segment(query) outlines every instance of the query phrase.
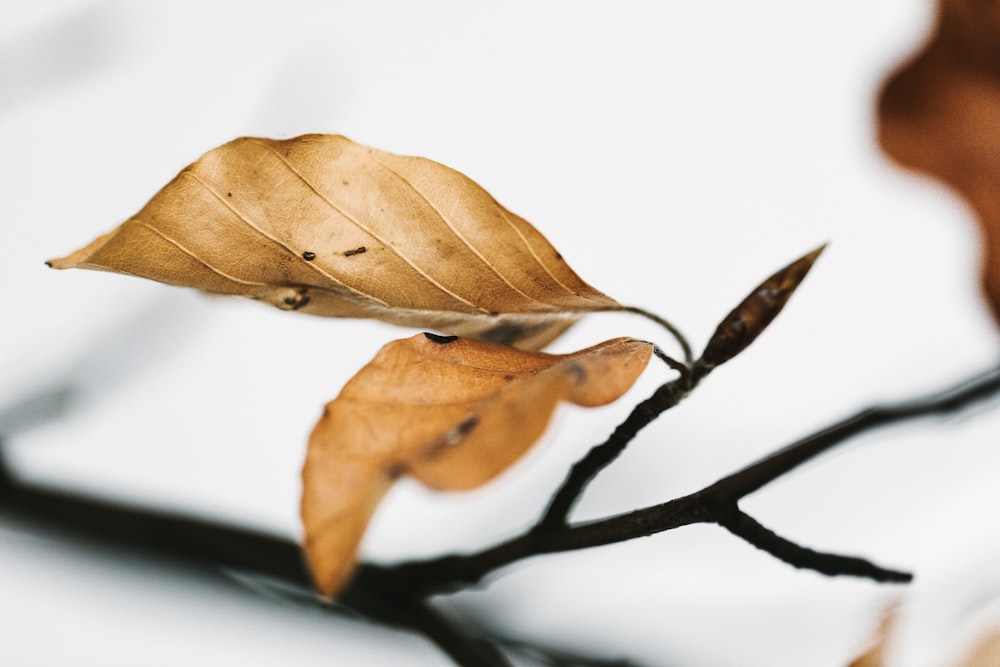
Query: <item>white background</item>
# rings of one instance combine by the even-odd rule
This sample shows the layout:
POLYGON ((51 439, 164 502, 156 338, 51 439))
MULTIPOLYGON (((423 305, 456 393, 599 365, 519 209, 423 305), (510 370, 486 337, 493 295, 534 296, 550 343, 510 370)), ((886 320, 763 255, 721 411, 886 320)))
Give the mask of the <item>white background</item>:
MULTIPOLYGON (((576 517, 615 513, 690 492, 809 431, 875 401, 903 398, 947 385, 995 362, 995 328, 977 294, 977 242, 968 212, 950 193, 892 167, 874 148, 871 111, 879 80, 920 41, 933 16, 928 2, 504 2, 111 2, 7 0, 0 5, 0 293, 4 307, 0 360, 0 431, 14 435, 6 450, 19 473, 50 484, 297 536, 298 471, 307 435, 324 402, 383 344, 409 332, 372 322, 322 320, 110 274, 50 271, 42 261, 76 249, 133 214, 173 175, 208 149, 244 134, 285 138, 307 132, 340 133, 383 150, 430 157, 467 173, 544 233, 584 279, 617 299, 667 315, 701 347, 721 317, 767 274, 826 240, 832 244, 783 315, 746 354, 712 376, 688 402, 650 427, 594 485, 576 517), (9 408, 67 385, 75 398, 64 413, 9 408)), ((908 589, 795 571, 713 527, 693 527, 623 545, 533 560, 448 603, 453 609, 516 636, 650 665, 844 665, 863 645, 889 602, 909 598, 896 665, 937 665, 985 600, 1000 593, 996 526, 999 414, 981 412, 971 417, 919 423, 866 436, 749 498, 743 506, 765 524, 813 548, 856 554, 918 573, 908 589)), ((423 639, 321 615, 118 555, 87 552, 14 526, 0 529, 0 663, 14 665, 443 665, 446 659, 423 639)), ((487 544, 515 532, 534 517, 569 465, 668 375, 652 365, 631 394, 605 410, 562 409, 540 447, 497 482, 474 493, 442 496, 404 482, 386 499, 363 545, 366 557, 386 561, 487 544)), ((566 352, 621 334, 670 341, 652 325, 629 315, 597 315, 578 325, 553 348, 566 352)))

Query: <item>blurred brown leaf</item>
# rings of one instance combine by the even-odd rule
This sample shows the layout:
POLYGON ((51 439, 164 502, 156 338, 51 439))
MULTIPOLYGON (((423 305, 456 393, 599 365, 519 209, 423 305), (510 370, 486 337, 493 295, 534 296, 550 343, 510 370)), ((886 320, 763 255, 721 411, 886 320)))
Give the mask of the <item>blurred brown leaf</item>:
POLYGON ((872 640, 872 644, 867 650, 852 661, 848 667, 884 667, 886 660, 887 646, 897 621, 898 608, 894 606, 884 613, 881 619, 876 633, 872 640))
POLYGON ((621 337, 572 354, 558 355, 523 351, 501 345, 462 338, 423 334, 390 343, 345 385, 339 396, 328 404, 311 437, 303 473, 302 515, 305 531, 305 551, 319 591, 326 596, 334 596, 351 575, 358 545, 377 503, 397 477, 408 473, 432 488, 446 490, 468 489, 487 483, 519 459, 542 434, 558 402, 566 401, 586 407, 609 404, 628 390, 646 366, 654 349, 651 344, 621 337))
POLYGON ((937 24, 925 46, 886 82, 879 99, 878 133, 882 149, 903 165, 942 180, 965 198, 976 212, 984 239, 983 285, 996 319, 1000 323, 1000 3, 980 0, 939 0, 937 24))
POLYGON ((485 190, 460 173, 428 159, 399 156, 372 149, 335 135, 306 135, 285 141, 243 137, 208 152, 163 188, 135 217, 71 255, 48 262, 56 269, 76 267, 118 272, 215 293, 251 297, 284 309, 335 317, 370 317, 401 325, 448 332, 537 349, 553 339, 585 311, 620 310, 620 304, 583 282, 534 226, 500 206, 485 190))
MULTIPOLYGON (((1000 667, 1000 628, 995 627, 978 637, 963 651, 947 663, 953 667, 1000 667)), ((850 663, 849 667, 886 667, 890 664, 888 647, 897 631, 898 611, 895 607, 884 614, 872 647, 850 663)))
POLYGON ((992 632, 981 638, 975 646, 972 652, 960 663, 960 667, 996 667, 1000 666, 1000 628, 995 628, 992 632))

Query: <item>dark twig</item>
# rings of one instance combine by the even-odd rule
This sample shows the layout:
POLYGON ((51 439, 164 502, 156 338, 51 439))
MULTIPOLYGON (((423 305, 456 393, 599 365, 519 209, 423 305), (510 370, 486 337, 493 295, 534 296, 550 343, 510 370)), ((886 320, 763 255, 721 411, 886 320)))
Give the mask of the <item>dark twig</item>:
POLYGON ((864 559, 819 552, 796 544, 778 535, 735 507, 728 511, 721 513, 716 522, 738 537, 784 562, 798 568, 807 568, 829 576, 840 575, 856 576, 871 579, 878 582, 907 583, 912 580, 912 574, 880 567, 864 559))
POLYGON ((594 447, 574 465, 560 487, 553 496, 535 529, 545 531, 566 525, 569 513, 591 480, 620 455, 640 430, 650 423, 666 410, 678 404, 693 388, 689 374, 685 373, 677 380, 663 384, 648 398, 635 406, 630 414, 613 432, 605 442, 594 447))
POLYGON ((144 555, 199 565, 209 564, 261 574, 292 586, 311 590, 312 583, 303 561, 301 547, 292 541, 268 534, 148 509, 130 507, 77 495, 21 484, 5 465, 0 465, 0 516, 28 522, 38 528, 72 538, 98 542, 103 545, 140 552, 144 555))
MULTIPOLYGON (((363 565, 338 601, 383 623, 406 627, 425 634, 463 665, 503 665, 505 659, 481 640, 460 631, 424 603, 413 606, 420 598, 478 582, 488 574, 514 562, 537 555, 619 542, 695 523, 717 523, 788 563, 830 574, 849 574, 884 581, 904 581, 905 573, 884 569, 859 559, 823 554, 794 544, 770 532, 737 509, 736 502, 798 466, 858 434, 909 419, 962 410, 1000 392, 1000 367, 940 393, 907 402, 868 409, 803 439, 693 494, 618 516, 568 526, 557 523, 545 530, 535 529, 476 554, 446 557, 394 566, 363 565)), ((148 510, 136 509, 23 485, 4 465, 0 449, 0 509, 5 517, 31 521, 34 525, 188 563, 239 569, 279 580, 304 590, 312 589, 297 544, 273 536, 148 510)))
POLYGON ((741 531, 754 538, 751 543, 798 567, 813 569, 828 574, 835 573, 869 577, 879 581, 900 579, 906 575, 849 557, 832 556, 803 548, 775 535, 770 539, 756 539, 764 534, 749 527, 751 518, 734 518, 739 500, 805 462, 861 433, 908 419, 953 412, 973 405, 1000 392, 1000 368, 996 368, 935 395, 897 404, 868 409, 819 431, 722 479, 698 492, 660 504, 613 517, 569 526, 558 522, 534 527, 522 535, 477 553, 403 564, 390 570, 390 576, 400 577, 400 585, 415 586, 426 593, 445 592, 476 583, 488 574, 513 562, 538 555, 603 545, 645 536, 695 523, 720 523, 739 536, 741 531), (845 565, 844 571, 834 569, 836 564, 845 565))
POLYGON ((680 379, 689 384, 690 384, 691 367, 674 359, 668 355, 660 348, 654 345, 653 350, 654 355, 670 368, 676 371, 680 374, 680 379))
POLYGON ((471 637, 459 631, 427 603, 421 600, 411 598, 407 609, 409 613, 405 625, 422 634, 432 641, 459 665, 463 667, 508 667, 512 665, 494 643, 485 639, 471 637))
POLYGON ((904 402, 868 408, 804 438, 715 483, 703 492, 722 499, 735 501, 750 494, 788 472, 850 438, 875 429, 914 418, 953 413, 992 397, 1000 391, 1000 367, 996 367, 938 393, 904 402))
POLYGON ((390 626, 410 629, 423 635, 432 641, 457 664, 466 667, 509 667, 510 663, 493 642, 484 638, 475 637, 459 628, 430 605, 425 599, 402 587, 396 586, 396 582, 383 576, 381 568, 374 566, 360 566, 348 588, 341 592, 338 602, 364 615, 370 619, 390 626))
MULTIPOLYGON (((620 455, 638 432, 666 410, 675 406, 686 396, 715 368, 734 358, 755 341, 783 309, 826 246, 821 246, 768 277, 744 298, 722 321, 710 339, 701 357, 692 363, 690 349, 685 339, 666 322, 661 322, 677 336, 685 351, 685 364, 681 364, 654 347, 654 353, 670 367, 680 372, 680 378, 663 385, 650 397, 636 406, 626 419, 605 442, 594 447, 574 465, 544 512, 535 529, 543 532, 566 525, 571 510, 592 479, 620 455)), ((662 318, 636 308, 629 309, 658 321, 662 318)))
MULTIPOLYGON (((5 464, 0 449, 0 517, 29 522, 37 528, 88 542, 139 553, 143 556, 203 569, 236 569, 278 581, 308 596, 313 596, 313 583, 303 563, 301 547, 293 541, 263 533, 146 509, 130 508, 77 495, 21 485, 5 464)), ((424 601, 375 584, 369 575, 364 586, 357 586, 340 597, 339 603, 386 625, 411 630, 431 640, 458 664, 470 667, 505 667, 510 664, 489 642, 471 637, 457 629, 424 601)))
POLYGON ((614 431, 605 442, 591 448, 585 456, 573 465, 569 473, 551 499, 536 527, 538 531, 566 525, 571 510, 590 482, 619 456, 640 430, 656 419, 661 414, 681 402, 694 388, 690 367, 679 362, 668 356, 659 348, 654 345, 654 354, 672 369, 680 372, 680 377, 659 387, 650 397, 635 406, 629 416, 614 431))

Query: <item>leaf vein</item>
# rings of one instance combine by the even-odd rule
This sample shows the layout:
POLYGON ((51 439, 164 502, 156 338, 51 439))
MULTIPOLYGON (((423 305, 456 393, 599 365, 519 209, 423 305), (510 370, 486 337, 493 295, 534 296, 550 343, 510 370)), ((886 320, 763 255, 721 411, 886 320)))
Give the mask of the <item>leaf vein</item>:
POLYGON ((373 158, 374 162, 398 178, 428 205, 453 234, 483 262, 491 271, 514 291, 529 300, 551 307, 555 305, 530 296, 521 290, 497 270, 493 264, 481 253, 479 249, 467 240, 463 235, 441 211, 434 204, 411 180, 377 158, 373 158))
POLYGON ((401 252, 398 248, 378 236, 375 232, 343 210, 317 189, 315 185, 300 172, 296 168, 289 160, 273 147, 261 142, 254 142, 274 154, 286 167, 294 175, 331 208, 360 229, 374 238, 441 291, 456 300, 483 313, 488 313, 489 311, 455 293, 437 281, 417 264, 401 252))

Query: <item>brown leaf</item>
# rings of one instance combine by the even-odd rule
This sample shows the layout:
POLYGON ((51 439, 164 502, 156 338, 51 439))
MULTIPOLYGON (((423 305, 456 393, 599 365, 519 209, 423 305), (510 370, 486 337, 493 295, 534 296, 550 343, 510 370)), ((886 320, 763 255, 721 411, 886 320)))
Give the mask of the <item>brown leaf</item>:
POLYGON ((698 362, 699 366, 707 371, 731 359, 747 348, 766 328, 781 311, 825 248, 821 246, 775 273, 759 285, 732 311, 723 320, 717 328, 698 362))
POLYGON ((448 490, 470 489, 488 482, 518 460, 542 434, 558 401, 568 401, 581 406, 599 406, 613 401, 629 389, 649 361, 653 345, 621 337, 572 354, 558 355, 523 351, 501 345, 469 339, 422 334, 385 345, 375 358, 347 383, 337 398, 328 404, 311 437, 303 473, 302 515, 305 529, 305 551, 319 591, 326 596, 335 596, 352 572, 356 550, 370 516, 395 477, 408 473, 432 488, 448 490))
POLYGON ((959 667, 997 667, 1000 663, 1000 628, 995 628, 985 636, 980 638, 970 654, 961 662, 959 667))
POLYGON ((887 647, 896 625, 898 610, 894 605, 884 613, 880 621, 876 634, 872 639, 869 648, 850 663, 848 667, 884 667, 886 659, 887 647))
POLYGON ((1000 155, 1000 3, 977 0, 939 0, 937 24, 927 45, 886 82, 879 99, 878 131, 882 149, 901 164, 939 179, 953 188, 969 202, 977 214, 985 245, 982 281, 995 318, 1000 322, 1000 155))
POLYGON ((433 329, 536 349, 551 341, 585 311, 620 310, 620 304, 583 282, 535 228, 497 203, 485 190, 457 171, 423 158, 398 156, 362 146, 341 136, 313 134, 283 141, 243 137, 208 152, 169 183, 134 217, 82 249, 48 264, 59 269, 75 267, 114 271, 214 293, 246 296, 289 310, 334 317, 370 317, 405 326, 433 329))
MULTIPOLYGON (((953 656, 954 660, 949 660, 948 664, 957 667, 997 667, 1000 663, 1000 627, 994 626, 978 637, 963 651, 953 656)), ((895 635, 899 634, 898 625, 898 610, 894 607, 883 615, 872 645, 866 652, 853 660, 848 667, 886 667, 889 663, 889 647, 895 635)))

